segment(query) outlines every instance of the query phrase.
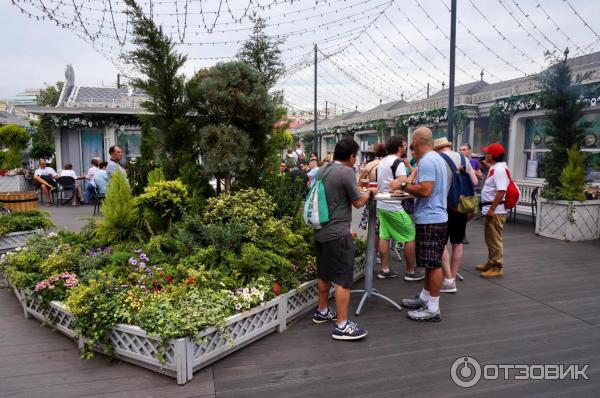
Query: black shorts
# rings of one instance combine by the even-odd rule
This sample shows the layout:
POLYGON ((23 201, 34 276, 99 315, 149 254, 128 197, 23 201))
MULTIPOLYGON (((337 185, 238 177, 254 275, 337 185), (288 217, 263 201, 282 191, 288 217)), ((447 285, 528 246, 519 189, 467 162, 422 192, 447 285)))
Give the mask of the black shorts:
POLYGON ((439 223, 437 224, 416 224, 416 237, 415 241, 416 247, 416 264, 418 267, 433 268, 440 268, 442 264, 442 257, 447 240, 447 223, 439 223))
POLYGON ((447 212, 448 214, 448 236, 450 243, 455 244, 462 244, 464 240, 466 231, 466 226, 468 219, 468 215, 466 214, 455 211, 448 208, 447 212))
POLYGON ((334 283, 345 288, 351 288, 353 284, 354 263, 356 247, 352 236, 349 234, 327 242, 315 242, 317 265, 317 275, 320 279, 334 283))

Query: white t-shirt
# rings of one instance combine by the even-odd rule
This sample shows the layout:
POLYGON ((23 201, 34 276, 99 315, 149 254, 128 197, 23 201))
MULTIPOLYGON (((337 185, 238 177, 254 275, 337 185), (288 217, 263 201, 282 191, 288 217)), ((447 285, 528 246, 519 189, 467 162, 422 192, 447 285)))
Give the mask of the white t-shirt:
POLYGON ((35 171, 34 175, 39 177, 48 175, 52 176, 56 176, 57 174, 55 170, 51 167, 47 166, 44 168, 39 168, 35 171))
MULTIPOLYGON (((400 158, 395 155, 389 155, 383 158, 377 167, 378 185, 378 192, 389 192, 393 191, 389 187, 389 182, 395 179, 391 168, 395 161, 400 158)), ((381 201, 381 200, 377 202, 377 208, 389 211, 399 211, 404 210, 400 201, 381 201)), ((395 177, 406 176, 406 170, 401 160, 396 169, 395 177)))
POLYGON ((60 176, 61 177, 72 177, 75 179, 79 178, 78 177, 76 173, 72 169, 70 170, 62 170, 60 176))
POLYGON ((93 166, 89 168, 87 173, 86 178, 90 184, 94 187, 96 186, 95 184, 94 177, 95 173, 99 170, 99 168, 95 166, 93 166))
MULTIPOLYGON (((499 162, 491 166, 481 192, 481 202, 493 202, 497 191, 506 191, 509 184, 509 179, 506 172, 507 166, 505 162, 499 162)), ((499 204, 495 210, 495 214, 507 214, 504 204, 499 204)), ((490 207, 489 205, 482 207, 482 214, 486 215, 490 207)))

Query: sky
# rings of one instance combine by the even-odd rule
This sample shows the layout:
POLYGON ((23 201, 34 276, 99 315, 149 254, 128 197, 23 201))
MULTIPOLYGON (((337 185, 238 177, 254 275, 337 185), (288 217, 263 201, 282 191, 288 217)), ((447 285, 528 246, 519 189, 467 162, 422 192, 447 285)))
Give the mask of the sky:
MULTIPOLYGON (((449 28, 450 24, 449 0, 252 0, 141 0, 144 11, 155 19, 177 44, 177 50, 188 55, 188 61, 182 72, 189 76, 199 69, 232 59, 248 36, 252 24, 247 15, 255 13, 267 19, 267 32, 282 39, 282 56, 289 73, 281 79, 276 88, 283 90, 289 107, 299 111, 312 109, 314 69, 313 43, 319 44, 318 67, 319 108, 326 102, 338 112, 354 109, 364 111, 383 102, 424 98, 428 82, 433 93, 448 85, 449 28)), ((64 79, 65 64, 72 64, 75 71, 75 84, 83 86, 115 86, 117 73, 128 75, 137 73, 118 61, 119 53, 132 48, 130 30, 121 0, 15 0, 16 6, 8 0, 0 0, 0 36, 4 38, 2 45, 3 60, 0 64, 0 98, 10 98, 24 89, 41 87, 64 79), (67 28, 59 27, 48 16, 64 24, 67 28)), ((490 83, 537 73, 549 64, 543 53, 548 50, 560 53, 568 46, 570 57, 600 50, 600 1, 576 0, 459 0, 458 6, 456 83, 462 84, 480 79, 480 72, 484 69, 484 80, 490 83)))

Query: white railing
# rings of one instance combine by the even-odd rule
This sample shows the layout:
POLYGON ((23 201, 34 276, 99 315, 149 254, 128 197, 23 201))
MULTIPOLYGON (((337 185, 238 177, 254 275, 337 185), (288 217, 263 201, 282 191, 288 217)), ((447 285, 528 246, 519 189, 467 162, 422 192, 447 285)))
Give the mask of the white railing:
POLYGON ((532 200, 531 196, 535 188, 539 188, 538 197, 543 189, 545 182, 544 181, 524 180, 515 180, 515 182, 521 191, 521 195, 519 201, 520 204, 531 204, 532 200))

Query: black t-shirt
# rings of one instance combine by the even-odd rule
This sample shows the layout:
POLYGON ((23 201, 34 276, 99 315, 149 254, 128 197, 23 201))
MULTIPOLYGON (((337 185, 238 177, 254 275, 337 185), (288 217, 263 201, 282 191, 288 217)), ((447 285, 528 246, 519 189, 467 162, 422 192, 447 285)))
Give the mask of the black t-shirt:
POLYGON ((292 180, 299 178, 302 180, 304 185, 302 186, 306 187, 307 179, 308 178, 305 172, 297 168, 293 168, 288 174, 292 180))

